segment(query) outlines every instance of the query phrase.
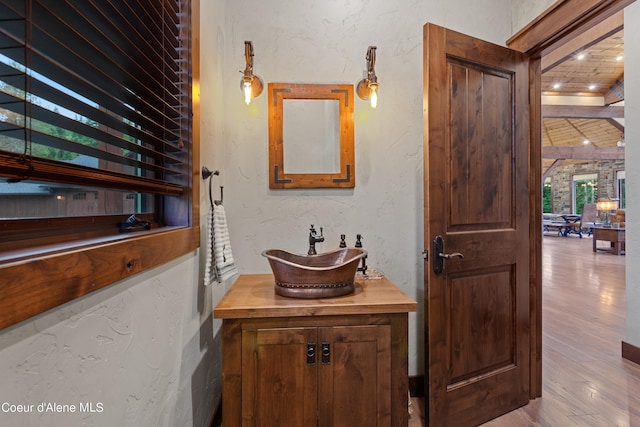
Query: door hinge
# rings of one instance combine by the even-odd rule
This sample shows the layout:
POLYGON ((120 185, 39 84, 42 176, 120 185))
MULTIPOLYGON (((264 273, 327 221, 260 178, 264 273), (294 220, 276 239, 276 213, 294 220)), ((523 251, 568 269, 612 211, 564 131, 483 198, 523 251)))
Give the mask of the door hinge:
POLYGON ((423 257, 425 261, 429 261, 428 260, 429 251, 426 249, 425 249, 421 252, 423 257))

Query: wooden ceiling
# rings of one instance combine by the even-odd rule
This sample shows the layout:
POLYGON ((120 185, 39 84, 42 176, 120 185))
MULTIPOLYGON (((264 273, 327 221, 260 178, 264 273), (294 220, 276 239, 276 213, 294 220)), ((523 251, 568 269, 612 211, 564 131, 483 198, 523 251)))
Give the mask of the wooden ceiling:
POLYGON ((552 95, 584 96, 607 96, 611 91, 621 89, 619 83, 623 83, 624 67, 624 50, 623 29, 614 34, 592 45, 579 50, 554 67, 544 72, 542 79, 542 88, 543 94, 552 95))
POLYGON ((543 159, 545 170, 559 161, 575 161, 617 159, 624 158, 624 148, 620 148, 620 141, 624 141, 624 125, 615 118, 624 118, 624 107, 615 105, 624 99, 624 42, 622 24, 622 16, 620 15, 587 32, 564 49, 560 48, 543 59, 542 89, 543 104, 552 103, 556 105, 543 105, 543 159), (575 107, 575 104, 590 104, 591 106, 575 107), (567 97, 559 99, 555 97, 567 97))

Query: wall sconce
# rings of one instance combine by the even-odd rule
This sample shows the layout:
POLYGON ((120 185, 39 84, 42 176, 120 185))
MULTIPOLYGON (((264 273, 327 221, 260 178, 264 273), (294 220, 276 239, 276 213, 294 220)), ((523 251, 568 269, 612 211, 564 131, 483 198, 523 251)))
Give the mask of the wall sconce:
POLYGON ((367 77, 358 82, 356 88, 356 92, 359 97, 364 100, 370 99, 371 107, 376 109, 377 103, 377 98, 378 86, 379 86, 375 72, 376 46, 369 46, 366 54, 367 66, 367 77))
POLYGON ((258 76, 253 74, 253 58, 254 54, 252 42, 250 41, 245 41, 245 55, 246 65, 241 82, 241 90, 243 91, 246 104, 249 104, 252 98, 258 97, 263 92, 263 80, 258 76))

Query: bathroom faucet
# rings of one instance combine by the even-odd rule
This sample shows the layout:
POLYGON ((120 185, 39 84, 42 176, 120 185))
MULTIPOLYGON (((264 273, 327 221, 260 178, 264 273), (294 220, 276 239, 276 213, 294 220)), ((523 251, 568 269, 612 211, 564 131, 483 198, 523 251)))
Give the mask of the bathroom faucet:
POLYGON ((318 242, 323 242, 324 240, 323 233, 323 229, 324 228, 320 227, 320 235, 318 235, 315 229, 313 223, 310 228, 309 241, 309 246, 308 255, 316 255, 317 253, 315 248, 315 244, 318 242))

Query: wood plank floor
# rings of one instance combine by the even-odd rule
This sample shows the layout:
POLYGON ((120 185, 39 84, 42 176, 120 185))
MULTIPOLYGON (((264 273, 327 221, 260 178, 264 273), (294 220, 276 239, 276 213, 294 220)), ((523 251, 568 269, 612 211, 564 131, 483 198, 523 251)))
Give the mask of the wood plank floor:
MULTIPOLYGON (((492 427, 539 426, 551 427, 578 426, 605 426, 640 427, 640 366, 621 358, 621 344, 625 331, 625 257, 604 253, 592 253, 592 238, 544 236, 543 241, 543 395, 526 406, 482 425, 492 427)), ((414 412, 408 425, 415 427, 424 426, 424 399, 412 398, 414 412)))

